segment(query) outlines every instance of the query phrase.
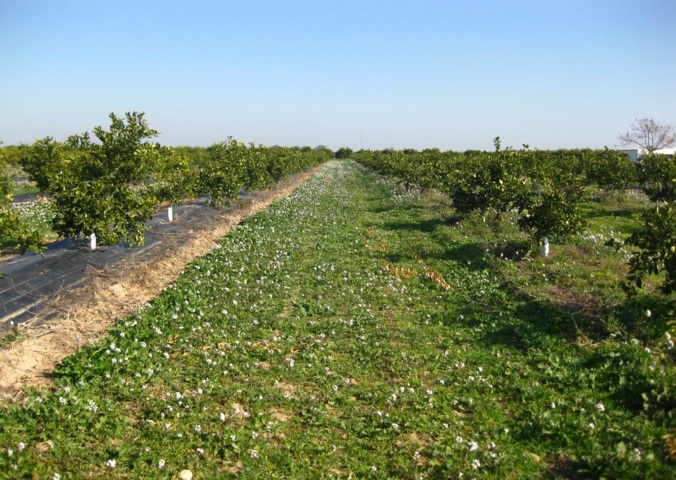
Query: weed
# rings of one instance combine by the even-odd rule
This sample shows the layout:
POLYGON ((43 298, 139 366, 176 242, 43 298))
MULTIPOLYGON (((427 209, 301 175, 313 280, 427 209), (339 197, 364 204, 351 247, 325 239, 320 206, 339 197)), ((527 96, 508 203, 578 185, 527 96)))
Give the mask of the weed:
POLYGON ((54 389, 29 392, 26 404, 5 406, 0 424, 0 470, 16 477, 168 478, 187 468, 201 477, 288 478, 476 478, 547 477, 668 478, 673 468, 674 391, 673 344, 658 321, 654 330, 638 338, 620 319, 628 307, 613 293, 618 288, 605 271, 613 254, 604 263, 572 244, 547 260, 510 252, 525 239, 507 225, 497 232, 477 219, 448 222, 454 211, 437 196, 410 192, 348 161, 331 163, 289 197, 241 223, 214 251, 186 267, 184 274, 150 305, 111 328, 109 338, 64 360, 55 373, 54 389), (593 309, 570 309, 556 298, 565 291, 573 303, 602 302, 593 309), (586 281, 590 270, 603 282, 586 281))

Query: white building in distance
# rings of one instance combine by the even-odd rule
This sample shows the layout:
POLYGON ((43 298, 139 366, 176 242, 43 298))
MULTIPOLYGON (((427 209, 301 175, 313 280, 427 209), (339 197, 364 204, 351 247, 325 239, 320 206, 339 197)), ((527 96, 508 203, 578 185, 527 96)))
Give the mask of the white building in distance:
MULTIPOLYGON (((627 154, 631 162, 637 162, 639 157, 646 153, 646 149, 618 149, 619 152, 622 152, 627 154)), ((661 149, 654 152, 655 154, 666 155, 676 155, 676 148, 667 148, 665 149, 661 149)))

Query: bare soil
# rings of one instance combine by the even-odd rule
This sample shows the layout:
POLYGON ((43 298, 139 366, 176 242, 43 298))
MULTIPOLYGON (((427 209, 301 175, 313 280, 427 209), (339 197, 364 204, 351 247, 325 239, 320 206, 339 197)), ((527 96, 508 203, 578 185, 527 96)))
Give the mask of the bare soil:
POLYGON ((11 343, 0 351, 0 395, 6 399, 21 400, 23 386, 50 387, 55 366, 64 358, 74 353, 80 348, 105 337, 109 325, 132 314, 142 305, 159 296, 164 288, 174 282, 189 262, 211 251, 223 237, 246 217, 267 208, 270 204, 287 196, 321 167, 315 167, 279 184, 275 189, 263 192, 247 204, 230 210, 203 227, 202 231, 185 234, 186 238, 166 246, 157 257, 140 262, 138 258, 129 258, 105 271, 92 271, 88 273, 91 281, 87 285, 72 291, 59 292, 58 299, 35 318, 19 326, 20 340, 11 343))

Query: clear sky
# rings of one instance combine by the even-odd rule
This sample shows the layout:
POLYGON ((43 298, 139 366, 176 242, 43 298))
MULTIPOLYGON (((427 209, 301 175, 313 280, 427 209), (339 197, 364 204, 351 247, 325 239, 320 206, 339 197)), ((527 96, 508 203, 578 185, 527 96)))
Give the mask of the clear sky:
POLYGON ((29 143, 49 135, 59 140, 107 124, 109 112, 145 111, 150 126, 162 132, 157 140, 164 145, 206 146, 230 137, 266 145, 300 145, 380 149, 389 148, 491 149, 494 136, 501 136, 503 146, 527 144, 536 148, 614 147, 636 117, 647 114, 664 123, 676 124, 676 0, 506 0, 502 1, 304 0, 175 1, 169 0, 0 0, 0 139, 7 144, 29 143))

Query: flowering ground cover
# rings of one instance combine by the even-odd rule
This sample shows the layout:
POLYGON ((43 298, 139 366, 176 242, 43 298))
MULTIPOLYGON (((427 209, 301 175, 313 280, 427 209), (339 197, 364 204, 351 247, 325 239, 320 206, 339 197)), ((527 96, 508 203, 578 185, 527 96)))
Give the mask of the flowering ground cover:
MULTIPOLYGON (((40 238, 49 241, 56 239, 56 235, 51 231, 50 222, 54 214, 53 204, 49 201, 38 201, 36 202, 28 203, 12 207, 12 211, 24 222, 26 227, 37 232, 40 238)), ((15 253, 16 243, 12 237, 6 235, 4 231, 0 233, 0 254, 7 253, 15 253)))
POLYGON ((395 181, 375 176, 351 161, 330 163, 287 198, 243 222, 214 251, 195 262, 160 297, 111 328, 109 338, 66 359, 54 373, 54 389, 28 391, 23 405, 6 404, 0 415, 0 476, 19 478, 174 478, 186 468, 197 478, 669 478, 675 469, 669 449, 674 426, 674 386, 673 343, 664 323, 666 305, 649 295, 628 302, 617 293, 624 255, 599 243, 599 232, 589 231, 545 260, 525 255, 518 231, 509 227, 486 229, 478 219, 456 222, 448 202, 442 196, 405 192, 395 181))

